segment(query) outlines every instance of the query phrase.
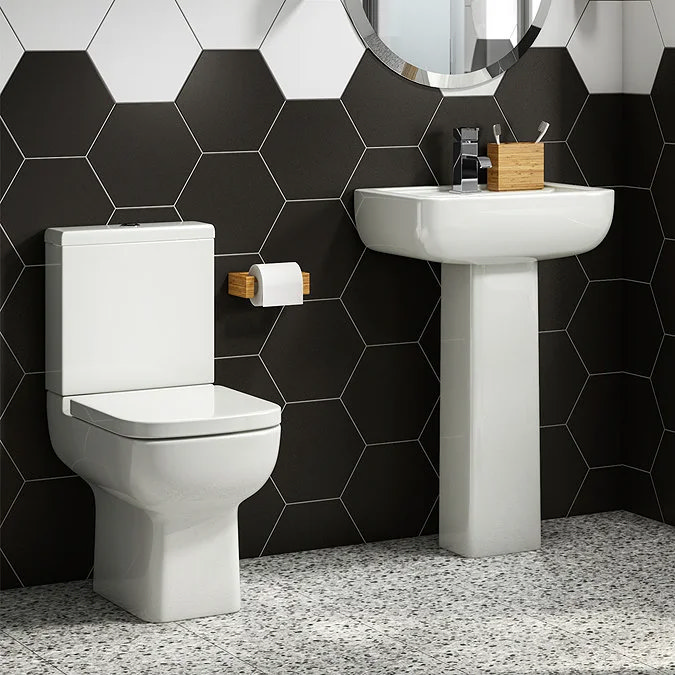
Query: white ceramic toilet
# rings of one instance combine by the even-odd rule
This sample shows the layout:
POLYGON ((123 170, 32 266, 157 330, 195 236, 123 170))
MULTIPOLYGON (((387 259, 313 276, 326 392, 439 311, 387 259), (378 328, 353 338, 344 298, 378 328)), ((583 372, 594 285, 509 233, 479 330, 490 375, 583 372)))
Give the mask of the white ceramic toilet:
POLYGON ((50 439, 59 458, 92 486, 96 505, 94 590, 144 620, 167 621, 238 611, 240 604, 237 512, 239 504, 258 490, 270 476, 278 454, 280 435, 280 408, 276 404, 214 384, 214 227, 205 223, 189 222, 122 226, 93 226, 49 229, 45 231, 46 269, 46 334, 47 404, 50 439))

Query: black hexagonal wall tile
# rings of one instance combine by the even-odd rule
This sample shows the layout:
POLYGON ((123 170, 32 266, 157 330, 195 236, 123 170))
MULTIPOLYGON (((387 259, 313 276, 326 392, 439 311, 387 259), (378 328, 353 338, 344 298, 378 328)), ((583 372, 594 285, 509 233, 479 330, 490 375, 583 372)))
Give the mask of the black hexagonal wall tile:
POLYGON ((588 370, 592 373, 621 372, 624 366, 623 359, 622 323, 624 295, 623 291, 624 281, 602 281, 589 284, 569 325, 568 331, 588 370))
POLYGON ((363 143, 339 100, 294 100, 286 102, 261 149, 264 158, 287 199, 336 198, 341 195, 364 149, 363 143))
POLYGON ((624 375, 619 374, 593 376, 588 380, 567 424, 573 436, 590 467, 601 467, 619 463, 622 450, 621 444, 623 389, 624 375))
POLYGON ((367 447, 347 485, 343 497, 344 502, 366 541, 418 536, 438 496, 438 477, 419 443, 414 442, 394 443, 367 447))
POLYGON ((539 295, 539 330, 560 330, 566 328, 572 316, 587 285, 587 279, 581 267, 577 258, 571 257, 540 261, 538 265, 538 273, 539 295))
POLYGON ((354 189, 362 187, 387 187, 421 185, 433 185, 437 182, 418 148, 376 148, 366 150, 347 186, 342 199, 350 213, 354 216, 354 189))
MULTIPOLYGON (((453 128, 465 126, 475 126, 480 128, 480 138, 479 151, 481 155, 487 155, 487 143, 493 141, 491 133, 493 124, 500 123, 502 128, 502 142, 511 142, 515 140, 508 124, 494 98, 483 96, 479 97, 445 97, 438 109, 421 142, 420 147, 439 184, 448 185, 452 183, 453 145, 453 128)), ((486 172, 481 172, 480 182, 486 182, 486 172)))
POLYGON ((675 240, 665 240, 652 282, 652 286, 660 315, 666 333, 675 335, 675 240))
POLYGON ((5 301, 15 284, 23 268, 23 265, 16 251, 7 237, 5 233, 4 229, 0 228, 0 309, 5 301))
POLYGON ((565 331, 555 332, 543 333, 539 334, 539 370, 540 392, 540 425, 564 424, 567 420, 587 378, 587 373, 565 331))
POLYGON ((341 500, 329 500, 294 504, 286 506, 264 550, 264 554, 275 554, 362 543, 363 540, 341 500))
POLYGON ((0 122, 0 198, 4 194, 19 168, 23 160, 23 156, 6 127, 4 123, 0 122))
POLYGON ((363 251, 363 246, 357 232, 344 207, 338 199, 286 203, 260 253, 267 263, 296 261, 303 270, 311 272, 310 298, 336 298, 340 296, 363 251))
POLYGON ((278 491, 271 480, 268 480, 259 491, 240 504, 238 512, 239 546, 239 552, 240 558, 256 557, 262 554, 263 548, 269 537, 284 507, 284 503, 278 491))
POLYGON ((654 83, 651 94, 666 142, 675 143, 675 102, 673 99, 673 82, 675 82, 675 48, 669 48, 664 51, 654 83))
POLYGON ((549 182, 555 182, 580 185, 586 185, 586 181, 566 142, 545 142, 545 180, 549 182))
POLYGON ((574 502, 569 514, 571 516, 616 510, 626 508, 626 497, 624 487, 624 481, 625 467, 619 466, 600 468, 591 468, 588 473, 574 502))
POLYGON ((213 224, 216 228, 215 253, 243 253, 258 252, 284 204, 283 198, 258 153, 229 153, 202 156, 177 203, 177 208, 183 220, 197 220, 213 224))
POLYGON ((178 111, 173 103, 125 103, 116 105, 89 153, 89 158, 116 206, 173 205, 200 155, 199 149, 178 111))
POLYGON ((94 535, 94 513, 93 494, 87 484, 78 477, 56 480, 34 481, 25 484, 2 526, 2 539, 3 551, 26 586, 85 579, 93 563, 94 535))
POLYGON ((41 266, 25 268, 7 301, 0 312, 0 329, 25 372, 37 372, 44 371, 45 365, 44 355, 45 315, 45 269, 41 266))
POLYGON ((537 129, 542 118, 551 124, 546 139, 565 141, 588 95, 588 91, 571 57, 566 48, 536 48, 530 50, 511 68, 505 74, 495 95, 515 134, 519 141, 534 141, 538 134, 537 129))
POLYGON ((425 261, 379 253, 366 249, 343 295, 344 303, 367 344, 376 344, 418 341, 438 301, 440 289, 434 275, 425 261), (416 280, 415 285, 409 283, 412 277, 416 280))
POLYGON ((181 219, 175 208, 171 207, 150 207, 128 208, 120 208, 116 209, 110 219, 109 224, 140 223, 180 222, 181 219))
POLYGON ((439 382, 417 343, 367 348, 344 393, 343 400, 357 426, 367 443, 384 443, 393 441, 418 439, 439 395, 439 382))
POLYGON ((623 381, 622 414, 622 456, 621 460, 623 464, 645 471, 649 471, 654 460, 663 431, 662 423, 651 383, 648 378, 626 375, 623 381))
POLYGON ((540 436, 541 484, 541 515, 542 519, 565 517, 569 511, 587 473, 587 466, 569 431, 566 426, 555 426, 541 429, 540 436))
POLYGON ((672 208, 672 187, 675 183, 675 145, 670 144, 664 147, 652 187, 652 193, 663 230, 666 237, 675 239, 675 209, 672 208))
POLYGON ((247 272, 253 264, 261 263, 262 259, 257 254, 247 256, 216 256, 215 261, 215 353, 216 357, 246 355, 254 355, 259 353, 281 311, 281 307, 255 307, 247 300, 229 295, 227 291, 228 283, 227 273, 232 272, 247 272))
POLYGON ((624 507, 631 512, 656 520, 662 520, 661 512, 658 501, 655 488, 650 473, 634 469, 626 466, 623 473, 623 491, 625 495, 626 503, 624 507))
POLYGON ((274 402, 282 407, 285 402, 258 355, 248 357, 218 358, 215 362, 215 383, 233 389, 274 402))
POLYGON ((20 581, 4 555, 0 550, 0 590, 5 590, 22 587, 21 581, 20 581))
POLYGON ((418 85, 395 74, 383 64, 370 51, 366 51, 345 90, 342 99, 364 140, 368 147, 417 145, 443 97, 439 90, 418 85), (393 109, 397 114, 390 114, 393 109))
POLYGON ((435 407, 424 428, 419 440, 424 450, 437 473, 439 472, 440 438, 440 402, 438 402, 435 407))
POLYGON ((364 444, 341 402, 336 400, 289 404, 283 411, 283 432, 278 458, 272 477, 287 503, 340 497, 343 490, 364 448, 364 444))
POLYGON ((47 425, 45 379, 43 374, 25 375, 0 421, 0 430, 3 444, 26 480, 69 476, 74 473, 61 462, 52 449, 47 425))
POLYGON ((590 185, 626 185, 638 187, 650 187, 663 143, 657 120, 649 97, 623 94, 594 94, 589 97, 569 138, 568 143, 586 178, 590 185), (626 134, 635 129, 640 129, 641 142, 636 144, 625 143, 626 134))
POLYGON ((20 490, 24 482, 22 477, 11 458, 0 442, 0 522, 3 521, 20 490))
POLYGON ((637 375, 650 376, 663 334, 652 292, 648 284, 632 282, 624 282, 624 294, 623 325, 621 332, 623 340, 623 370, 637 375))
POLYGON ((663 437, 656 459, 652 468, 652 476, 664 518, 667 523, 675 526, 675 492, 672 488, 672 478, 675 473, 675 432, 666 432, 663 437))
POLYGON ((208 50, 201 53, 176 101, 179 108, 203 151, 235 151, 259 149, 285 99, 259 50, 208 50))
POLYGON ((2 116, 26 157, 47 157, 84 156, 113 106, 114 102, 86 51, 29 51, 24 54, 3 91, 0 101, 2 116))
POLYGON ((590 278, 595 280, 602 279, 621 278, 648 282, 651 278, 663 238, 651 195, 648 190, 624 187, 615 189, 615 204, 613 221, 608 234, 598 247, 580 256, 580 261, 590 278))
POLYGON ((420 339, 420 345, 423 350, 436 374, 440 377, 440 364, 441 358, 440 354, 441 312, 441 306, 439 301, 420 339))
POLYGON ((667 335, 664 340, 652 374, 652 380, 663 420, 666 428, 671 431, 675 431, 675 387, 673 387, 673 373, 675 373, 675 336, 669 336, 667 335))
POLYGON ((287 402, 339 397, 343 390, 363 350, 363 343, 339 300, 309 302, 301 306, 286 306, 282 313, 261 353, 263 360, 287 402))
POLYGON ((0 334, 0 363, 2 366, 0 373, 0 417, 2 415, 11 398, 14 394, 23 376, 23 372, 19 364, 9 348, 3 337, 0 334))
POLYGON ((623 143, 624 153, 622 160, 625 185, 647 188, 651 186, 656 168, 663 148, 663 138, 657 117, 650 97, 642 95, 624 94, 622 103, 623 122, 626 133, 630 134, 635 129, 640 129, 640 144, 629 144, 623 143))
POLYGON ((94 224, 106 224, 114 208, 86 159, 34 159, 25 161, 2 201, 2 223, 8 235, 26 265, 42 264, 44 260, 44 229, 48 227, 94 224))

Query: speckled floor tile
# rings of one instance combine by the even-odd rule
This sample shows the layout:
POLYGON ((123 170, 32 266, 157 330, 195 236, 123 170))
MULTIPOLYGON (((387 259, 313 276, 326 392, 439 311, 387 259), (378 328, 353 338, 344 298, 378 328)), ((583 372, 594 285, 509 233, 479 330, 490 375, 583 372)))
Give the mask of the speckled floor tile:
POLYGON ((59 673, 57 669, 8 635, 0 631, 0 666, 4 675, 55 675, 59 673))
POLYGON ((144 623, 93 593, 90 581, 2 592, 0 607, 0 647, 11 656, 9 672, 2 661, 2 674, 62 673, 69 675, 148 674, 288 674, 453 675, 675 675, 675 529, 624 511, 543 522, 540 551, 481 559, 465 559, 439 549, 437 537, 423 537, 246 560, 241 563, 242 610, 235 614, 164 624, 144 623))
MULTIPOLYGON (((391 673, 438 674, 438 663, 431 657, 419 651, 412 646, 387 637, 374 628, 354 620, 333 616, 326 617, 298 619, 286 628, 272 628, 261 634, 254 634, 234 639, 230 636, 212 632, 207 638, 213 640, 241 659, 271 674, 299 674, 311 673, 330 675, 360 675, 364 673, 391 673)), ((450 672, 464 674, 458 662, 454 662, 450 672)))

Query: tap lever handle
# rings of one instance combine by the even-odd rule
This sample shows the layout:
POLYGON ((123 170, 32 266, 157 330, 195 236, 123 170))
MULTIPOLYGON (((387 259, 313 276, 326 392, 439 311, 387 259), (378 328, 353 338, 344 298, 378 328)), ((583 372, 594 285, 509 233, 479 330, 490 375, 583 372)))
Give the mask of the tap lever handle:
POLYGON ((466 142, 477 142, 479 135, 479 127, 461 127, 454 129, 454 133, 456 140, 466 142))

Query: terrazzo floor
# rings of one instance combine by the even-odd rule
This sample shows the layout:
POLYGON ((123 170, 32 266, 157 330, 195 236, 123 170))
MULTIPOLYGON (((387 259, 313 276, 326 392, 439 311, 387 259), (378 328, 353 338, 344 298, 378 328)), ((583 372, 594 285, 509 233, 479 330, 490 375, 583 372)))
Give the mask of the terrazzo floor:
POLYGON ((241 561, 242 610, 236 614, 163 624, 146 624, 94 594, 89 581, 4 591, 0 595, 0 672, 6 675, 96 674, 227 675, 281 674, 438 675, 572 675, 646 674, 675 675, 675 529, 624 511, 543 522, 543 545, 541 551, 483 559, 462 559, 439 549, 434 536, 268 557, 241 561))

